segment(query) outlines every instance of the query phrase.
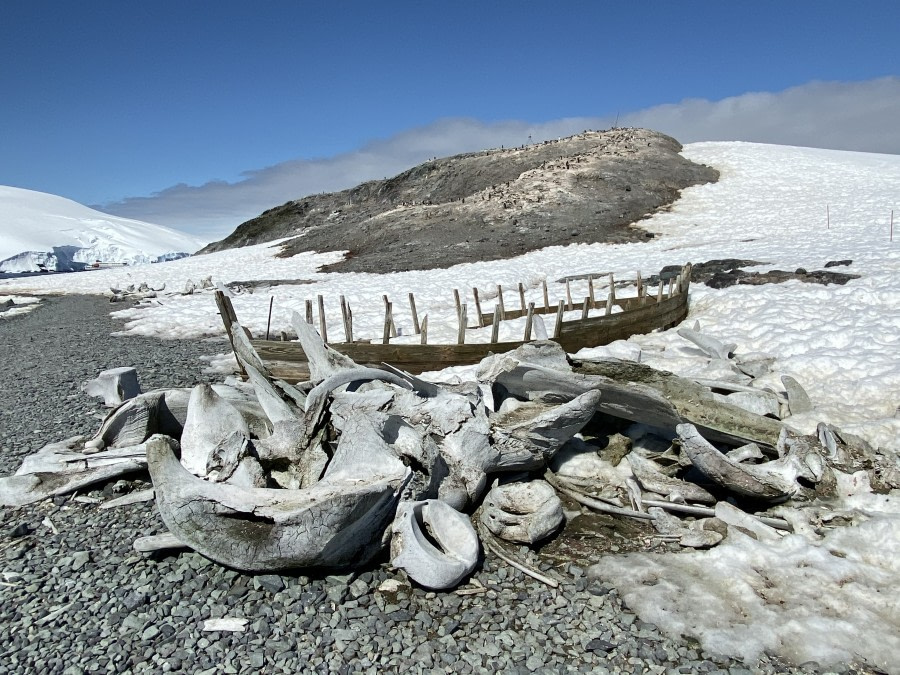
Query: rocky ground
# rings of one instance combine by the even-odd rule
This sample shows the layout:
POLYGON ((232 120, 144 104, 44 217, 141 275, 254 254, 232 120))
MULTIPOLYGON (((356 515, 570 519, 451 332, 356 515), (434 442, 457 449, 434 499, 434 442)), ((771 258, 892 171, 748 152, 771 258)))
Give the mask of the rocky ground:
MULTIPOLYGON (((651 532, 635 525, 627 531, 604 516, 581 516, 539 553, 519 550, 531 563, 564 582, 557 590, 533 580, 489 555, 467 584, 456 591, 436 594, 412 586, 381 559, 365 569, 343 574, 313 573, 250 575, 226 569, 194 553, 138 554, 131 548, 134 538, 164 531, 152 502, 103 511, 91 501, 150 486, 143 475, 83 493, 81 502, 70 495, 20 509, 0 508, 0 673, 167 672, 218 673, 259 672, 570 672, 687 673, 818 672, 814 664, 794 670, 773 659, 748 665, 716 658, 689 641, 666 638, 623 606, 615 590, 589 583, 584 572, 594 553, 655 546, 651 532), (244 632, 203 631, 205 620, 226 617, 246 619, 244 632)), ((96 430, 103 408, 80 392, 80 383, 113 366, 136 366, 145 389, 221 379, 204 374, 200 357, 226 350, 223 341, 190 342, 109 336, 120 326, 108 316, 110 307, 103 298, 65 297, 48 300, 32 314, 0 320, 0 475, 12 474, 24 456, 46 443, 96 430)))
POLYGON ((393 271, 443 268, 462 263, 502 259, 549 246, 599 242, 620 243, 644 240, 653 235, 632 224, 673 202, 684 187, 717 180, 718 171, 688 161, 680 155, 681 145, 673 138, 644 128, 585 132, 575 136, 514 148, 502 148, 432 160, 390 179, 372 181, 342 192, 308 196, 274 208, 239 226, 232 235, 205 248, 202 253, 300 235, 283 246, 286 257, 304 251, 349 251, 344 261, 327 267, 327 271, 388 273, 393 271))

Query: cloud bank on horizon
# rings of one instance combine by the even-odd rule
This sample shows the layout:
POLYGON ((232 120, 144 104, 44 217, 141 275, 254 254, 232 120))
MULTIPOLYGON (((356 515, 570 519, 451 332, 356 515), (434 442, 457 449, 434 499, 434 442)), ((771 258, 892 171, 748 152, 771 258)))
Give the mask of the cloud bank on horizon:
POLYGON ((648 127, 669 134, 683 143, 702 141, 742 141, 881 153, 900 154, 900 126, 896 122, 900 106, 900 77, 890 77, 858 82, 813 82, 778 92, 753 92, 716 101, 690 99, 615 116, 566 118, 540 123, 515 120, 488 122, 465 118, 448 118, 369 143, 355 151, 324 158, 293 160, 246 172, 238 182, 213 181, 200 186, 178 184, 147 197, 134 197, 94 207, 104 212, 174 227, 211 241, 225 237, 239 224, 276 205, 311 194, 346 189, 367 180, 389 177, 428 159, 504 145, 515 146, 594 129, 618 126, 648 127))

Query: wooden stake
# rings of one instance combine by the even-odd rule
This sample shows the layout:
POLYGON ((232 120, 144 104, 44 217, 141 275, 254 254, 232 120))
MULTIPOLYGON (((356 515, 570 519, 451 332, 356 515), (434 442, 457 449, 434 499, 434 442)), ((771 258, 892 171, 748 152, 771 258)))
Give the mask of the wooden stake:
POLYGON ((521 310, 523 313, 526 311, 525 290, 524 286, 521 282, 517 284, 520 298, 520 302, 521 310))
POLYGON ((492 326, 491 339, 491 344, 497 343, 499 334, 499 325, 501 321, 501 311, 499 306, 495 306, 492 326))
POLYGON ((328 340, 327 333, 327 329, 324 310, 324 301, 322 295, 318 295, 317 299, 319 315, 320 335, 323 341, 327 344, 328 340))
POLYGON ((668 292, 668 297, 670 298, 673 296, 675 279, 674 277, 670 277, 669 281, 668 292))
POLYGON ((613 273, 609 273, 609 293, 612 298, 613 304, 615 301, 615 290, 614 277, 613 273))
POLYGON ((588 291, 591 307, 595 309, 595 291, 593 281, 593 276, 589 274, 588 281, 588 291))
POLYGON ((661 303, 663 295, 663 282, 661 278, 660 278, 658 283, 657 300, 657 304, 661 303))
POLYGON ((605 315, 608 316, 612 314, 612 310, 614 303, 614 295, 611 291, 607 297, 606 305, 605 310, 605 315))
POLYGON ((390 323, 389 327, 390 337, 397 337, 397 332, 392 313, 392 304, 389 300, 386 294, 382 297, 388 312, 390 323))
POLYGON ((639 299, 642 295, 643 286, 642 281, 640 270, 638 270, 637 273, 636 283, 637 287, 637 295, 639 299))
POLYGON ((305 302, 305 319, 308 324, 313 325, 314 322, 313 317, 313 302, 308 298, 305 302))
POLYGON ((479 297, 478 289, 474 286, 472 290, 474 300, 477 317, 478 326, 482 328, 484 327, 484 320, 482 314, 482 310, 479 297))
POLYGON ((424 345, 427 344, 427 338, 428 318, 427 314, 422 318, 420 337, 420 344, 424 345))
POLYGON ((531 339, 533 319, 534 309, 534 303, 529 303, 527 310, 525 327, 524 336, 524 341, 530 341, 531 339))
POLYGON ((391 303, 385 298, 385 314, 383 328, 383 344, 389 344, 391 335, 392 317, 391 303))
POLYGON ((411 291, 408 295, 411 312, 413 322, 414 334, 420 334, 421 330, 417 313, 416 305, 414 295, 411 291))
POLYGON ((353 342, 352 329, 349 317, 349 308, 344 295, 340 295, 339 297, 341 308, 343 324, 345 336, 345 340, 348 344, 353 342))
POLYGON ((542 284, 543 298, 545 311, 549 313, 550 306, 549 303, 549 297, 547 284, 546 279, 542 280, 542 284))
POLYGON ((504 306, 502 290, 502 286, 498 284, 497 286, 498 298, 498 305, 500 313, 500 319, 505 321, 505 310, 504 306))
POLYGON ((457 289, 453 289, 453 291, 455 306, 458 315, 460 309, 461 303, 459 293, 457 289))
POLYGON ((459 326, 457 344, 465 344, 465 334, 467 322, 467 305, 463 302, 460 306, 458 316, 459 326))
POLYGON ((273 304, 274 300, 274 296, 271 296, 270 299, 267 324, 266 335, 265 340, 269 340, 270 329, 273 304))
POLYGON ((565 282, 566 292, 566 297, 567 309, 573 309, 573 303, 570 284, 570 282, 567 278, 565 282))
POLYGON ((563 300, 559 300, 556 319, 553 337, 558 338, 561 333, 563 320, 563 316, 565 309, 565 304, 563 300))

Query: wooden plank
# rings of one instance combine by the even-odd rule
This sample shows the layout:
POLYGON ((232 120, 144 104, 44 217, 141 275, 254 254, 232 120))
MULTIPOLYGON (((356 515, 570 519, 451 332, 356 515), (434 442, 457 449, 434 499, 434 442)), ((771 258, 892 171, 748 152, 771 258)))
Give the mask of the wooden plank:
POLYGON ((324 301, 323 297, 320 293, 317 297, 318 311, 319 315, 320 335, 322 339, 326 344, 328 343, 326 319, 325 320, 324 301))
POLYGON ((582 306, 582 310, 581 319, 584 320, 588 318, 591 301, 589 296, 586 296, 583 301, 582 306))
POLYGON ((502 286, 499 283, 497 286, 497 301, 499 309, 500 320, 506 320, 506 314, 504 306, 502 286))
POLYGON ((397 337, 397 332, 392 311, 392 304, 386 294, 383 294, 383 301, 385 305, 386 310, 389 321, 388 329, 389 331, 389 337, 397 337))
POLYGON ((574 307, 572 297, 570 283, 569 279, 566 279, 565 283, 566 299, 566 309, 570 310, 574 307))
POLYGON ((609 273, 609 293, 612 298, 613 305, 616 303, 615 288, 614 276, 613 273, 609 273))
POLYGON ((474 286, 472 290, 474 300, 477 319, 479 327, 484 327, 484 321, 482 315, 482 311, 479 296, 478 289, 474 286))
POLYGON ((427 313, 423 318, 421 325, 420 336, 420 345, 427 345, 428 325, 428 318, 427 313))
POLYGON ((314 321, 313 316, 313 305, 311 299, 305 299, 305 319, 307 324, 313 325, 314 321))
POLYGON ((550 314, 550 308, 548 288, 547 284, 546 279, 542 279, 542 288, 544 307, 544 313, 550 314))
POLYGON ((661 279, 660 279, 658 284, 657 297, 657 303, 661 303, 663 296, 663 283, 661 279))
POLYGON ((523 312, 527 311, 526 310, 525 289, 523 283, 519 282, 518 285, 518 289, 520 301, 520 307, 523 312))
POLYGON ((460 297, 458 289, 453 288, 454 301, 457 314, 459 314, 461 303, 460 297))
POLYGON ((592 308, 596 308, 595 291, 593 281, 593 275, 588 275, 588 292, 590 303, 592 308))
POLYGON ((413 322, 414 334, 420 334, 421 330, 419 321, 417 311, 414 295, 411 291, 408 295, 411 312, 413 322))

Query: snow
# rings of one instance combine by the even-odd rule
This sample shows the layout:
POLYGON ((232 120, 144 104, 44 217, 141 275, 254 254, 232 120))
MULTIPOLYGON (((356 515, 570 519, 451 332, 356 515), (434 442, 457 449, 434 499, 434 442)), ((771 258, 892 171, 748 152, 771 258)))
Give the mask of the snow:
MULTIPOLYGON (((816 412, 793 417, 790 424, 807 433, 823 420, 864 438, 886 455, 900 451, 900 232, 890 241, 891 211, 900 216, 900 156, 753 144, 714 142, 687 145, 683 155, 721 170, 720 182, 686 189, 671 209, 639 223, 660 236, 643 244, 555 246, 510 260, 461 265, 448 269, 385 275, 317 273, 318 266, 340 259, 340 254, 301 254, 288 259, 276 259, 277 245, 268 244, 143 267, 10 280, 0 283, 0 294, 98 293, 142 282, 168 290, 139 307, 114 312, 127 322, 122 333, 187 339, 223 333, 210 292, 179 295, 186 282, 211 275, 215 283, 260 279, 308 279, 311 283, 236 294, 233 301, 239 319, 256 334, 265 333, 270 297, 274 297, 271 331, 290 331, 291 311, 303 313, 304 299, 325 298, 329 336, 343 338, 338 299, 343 294, 352 307, 355 337, 381 337, 384 316, 383 293, 390 297, 401 336, 413 333, 406 295, 414 291, 419 316, 429 315, 429 338, 452 341, 457 333, 453 288, 468 298, 470 322, 475 317, 470 288, 478 287, 484 311, 493 310, 497 283, 503 284, 506 307, 518 307, 517 282, 525 283, 528 300, 543 304, 541 281, 548 281, 552 304, 564 296, 563 275, 615 273, 617 279, 633 278, 639 268, 645 277, 665 266, 723 258, 755 259, 766 264, 753 269, 822 269, 827 261, 852 259, 852 265, 835 270, 862 275, 843 286, 793 282, 712 290, 698 283, 691 286, 690 327, 698 320, 704 333, 738 345, 737 354, 763 353, 774 357, 774 372, 794 376, 809 393, 816 412)), ((752 660, 764 650, 799 662, 814 659, 822 663, 860 659, 889 672, 899 672, 900 607, 894 587, 900 576, 900 513, 897 496, 875 498, 862 487, 857 497, 832 507, 852 514, 856 524, 823 534, 793 534, 772 545, 732 532, 719 547, 702 553, 604 558, 603 564, 629 604, 643 619, 672 634, 693 635, 707 650, 752 660)), ((636 337, 595 353, 639 354, 641 362, 685 375, 703 376, 708 364, 695 347, 672 331, 636 337)), ((437 379, 472 377, 472 368, 455 368, 433 375, 437 379)), ((576 303, 586 295, 586 281, 571 283, 576 303)), ((500 339, 518 337, 522 326, 509 324, 500 339)), ((602 280, 596 281, 597 295, 606 296, 602 280)), ((779 378, 766 383, 783 392, 779 378)))
POLYGON ((202 240, 166 227, 105 214, 59 196, 0 185, 0 270, 7 272, 34 271, 39 262, 55 270, 58 261, 61 269, 68 268, 69 261, 89 264, 97 260, 107 263, 127 263, 131 265, 151 262, 177 254, 193 253, 205 244, 202 240))

